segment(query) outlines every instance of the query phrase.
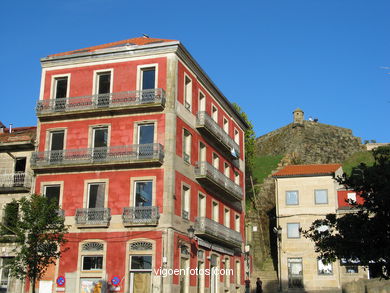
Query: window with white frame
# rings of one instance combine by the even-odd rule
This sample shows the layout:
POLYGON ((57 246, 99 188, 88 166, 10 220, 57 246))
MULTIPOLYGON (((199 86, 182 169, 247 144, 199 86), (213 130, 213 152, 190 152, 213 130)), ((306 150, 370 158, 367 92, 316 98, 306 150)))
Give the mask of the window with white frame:
POLYGON ((54 80, 54 84, 53 97, 56 99, 66 98, 68 95, 68 77, 66 76, 62 76, 64 77, 56 77, 54 80))
POLYGON ((224 283, 225 291, 228 291, 230 288, 230 273, 229 275, 230 269, 230 259, 231 258, 227 257, 224 259, 225 265, 225 271, 227 272, 224 276, 224 283))
POLYGON ((61 185, 59 184, 54 184, 52 185, 45 185, 43 189, 43 193, 46 198, 51 202, 53 202, 57 204, 58 205, 60 201, 60 197, 61 185))
POLYGON ((217 106, 216 108, 213 104, 212 107, 211 115, 213 120, 218 123, 218 111, 217 106))
POLYGON ((219 220, 219 207, 218 202, 214 201, 212 201, 212 220, 215 220, 213 221, 218 222, 219 220))
POLYGON ((142 68, 141 71, 140 78, 141 76, 140 85, 141 83, 140 89, 143 90, 148 90, 155 89, 156 85, 156 68, 154 67, 144 67, 146 68, 142 68))
POLYGON ((192 80, 187 76, 185 76, 184 81, 184 100, 185 108, 190 111, 192 106, 192 80))
POLYGON ((356 202, 356 193, 354 192, 350 192, 348 193, 347 194, 347 198, 349 201, 356 202))
POLYGON ((294 191, 286 191, 286 205, 298 205, 299 203, 299 192, 296 190, 292 190, 294 191))
POLYGON ((229 164, 225 162, 224 165, 224 175, 229 178, 230 178, 230 168, 229 164))
POLYGON ((199 90, 199 112, 204 112, 206 107, 204 106, 206 106, 206 102, 205 95, 201 92, 199 90))
POLYGON ((236 129, 234 129, 234 140, 239 146, 240 141, 239 140, 239 131, 236 129))
POLYGON ((105 72, 97 72, 96 75, 96 94, 101 95, 105 94, 109 94, 111 91, 111 71, 107 71, 105 72))
POLYGON ((136 207, 147 206, 149 207, 153 205, 153 181, 151 180, 141 180, 139 181, 135 181, 134 184, 134 206, 136 207))
POLYGON ((105 183, 103 182, 98 182, 96 183, 89 183, 88 186, 88 190, 87 207, 91 209, 100 208, 104 208, 105 200, 105 183))
MULTIPOLYGON (((205 258, 205 252, 202 250, 198 250, 197 254, 198 260, 197 266, 200 271, 204 271, 205 267, 205 262, 204 264, 205 258)), ((205 274, 198 274, 197 279, 197 293, 204 293, 205 285, 205 274)))
POLYGON ((241 223, 240 219, 240 216, 241 215, 237 214, 235 216, 235 231, 240 232, 240 221, 241 223))
POLYGON ((202 194, 199 194, 198 201, 198 217, 205 217, 206 215, 206 196, 202 194))
POLYGON ((333 273, 333 268, 332 263, 326 263, 322 260, 321 259, 317 259, 318 270, 318 274, 321 275, 332 275, 333 273))
POLYGON ((182 191, 182 218, 187 220, 189 219, 190 207, 190 189, 188 186, 184 185, 183 184, 182 191))
POLYGON ((83 256, 82 259, 82 270, 85 271, 91 271, 102 270, 103 268, 103 256, 99 256, 83 256))
POLYGON ((229 228, 230 228, 230 210, 226 208, 224 210, 224 225, 229 228))
POLYGON ((82 271, 99 271, 103 270, 104 252, 104 244, 99 242, 87 242, 82 244, 81 249, 81 257, 82 271))
POLYGON ((315 195, 315 204, 327 204, 328 202, 328 190, 326 189, 318 189, 314 191, 315 195))
POLYGON ((239 172, 235 171, 234 173, 235 177, 234 178, 234 182, 238 185, 240 185, 240 176, 239 172))
POLYGON ((236 261, 235 266, 236 264, 235 271, 235 282, 236 286, 239 286, 241 283, 241 268, 240 261, 236 261))
POLYGON ((204 143, 200 142, 199 143, 199 161, 201 162, 205 162, 206 160, 206 145, 204 143))
POLYGON ((8 289, 10 282, 11 277, 10 276, 10 272, 9 268, 5 267, 7 265, 12 261, 12 258, 10 257, 0 257, 0 292, 10 292, 12 291, 8 291, 8 289))
POLYGON ((228 118, 227 120, 224 116, 223 121, 223 128, 226 133, 229 133, 229 123, 228 118))
POLYGON ((219 169, 219 156, 215 153, 213 153, 213 164, 214 168, 219 169))
POLYGON ((290 238, 300 238, 300 224, 298 223, 287 223, 287 237, 290 238))
POLYGON ((191 134, 188 130, 184 129, 183 132, 183 158, 185 162, 190 164, 191 162, 191 144, 192 138, 191 134))

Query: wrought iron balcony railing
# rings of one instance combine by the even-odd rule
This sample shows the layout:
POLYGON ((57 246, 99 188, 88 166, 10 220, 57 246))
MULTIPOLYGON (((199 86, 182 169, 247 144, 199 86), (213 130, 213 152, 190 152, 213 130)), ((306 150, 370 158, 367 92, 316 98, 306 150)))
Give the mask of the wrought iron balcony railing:
POLYGON ((155 161, 162 162, 164 157, 163 145, 156 143, 154 144, 139 144, 124 146, 117 146, 96 148, 76 149, 71 149, 59 151, 55 151, 35 152, 32 154, 31 163, 32 168, 43 166, 61 165, 74 165, 100 163, 116 163, 114 162, 123 163, 132 162, 155 161))
POLYGON ((242 243, 242 237, 240 233, 221 224, 215 221, 205 217, 197 217, 195 221, 195 234, 198 235, 213 239, 215 241, 222 242, 234 247, 240 247, 242 243))
POLYGON ((207 162, 203 161, 201 162, 197 162, 197 166, 195 168, 195 174, 197 178, 205 178, 212 181, 218 186, 237 199, 242 201, 243 195, 243 191, 241 187, 229 178, 222 173, 216 168, 207 162))
POLYGON ((31 188, 32 177, 31 174, 24 172, 16 172, 12 173, 0 174, 0 188, 13 189, 13 188, 18 189, 22 188, 27 189, 31 188))
POLYGON ((165 91, 160 88, 153 89, 121 92, 102 94, 97 94, 88 96, 64 98, 41 100, 37 101, 36 111, 38 116, 46 114, 80 111, 91 110, 95 109, 133 107, 152 105, 159 105, 163 107, 165 104, 165 91))
POLYGON ((232 148, 234 150, 237 155, 238 158, 240 154, 240 148, 238 144, 227 134, 223 128, 219 126, 217 122, 215 122, 213 118, 208 115, 206 111, 202 111, 197 113, 197 118, 196 122, 197 128, 206 128, 209 132, 213 134, 213 136, 225 146, 227 151, 231 152, 232 148))
POLYGON ((157 225, 160 216, 159 214, 158 207, 154 206, 139 206, 135 207, 124 207, 122 217, 124 226, 132 226, 153 225, 157 225))
POLYGON ((85 226, 92 227, 90 226, 104 227, 108 227, 109 223, 110 223, 111 217, 110 209, 108 208, 82 208, 76 210, 76 216, 75 214, 76 224, 78 226, 85 226))

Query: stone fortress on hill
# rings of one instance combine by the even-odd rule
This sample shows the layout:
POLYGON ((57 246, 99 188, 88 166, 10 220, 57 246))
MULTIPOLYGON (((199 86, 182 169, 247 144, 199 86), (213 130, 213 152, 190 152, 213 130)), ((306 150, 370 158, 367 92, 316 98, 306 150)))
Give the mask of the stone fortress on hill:
POLYGON ((261 136, 257 140, 257 156, 270 155, 288 155, 293 156, 296 163, 305 164, 315 164, 338 163, 342 162, 353 153, 364 149, 361 143, 361 139, 357 137, 353 136, 351 129, 320 123, 315 119, 304 120, 304 112, 298 108, 293 113, 293 122, 283 127, 261 136))

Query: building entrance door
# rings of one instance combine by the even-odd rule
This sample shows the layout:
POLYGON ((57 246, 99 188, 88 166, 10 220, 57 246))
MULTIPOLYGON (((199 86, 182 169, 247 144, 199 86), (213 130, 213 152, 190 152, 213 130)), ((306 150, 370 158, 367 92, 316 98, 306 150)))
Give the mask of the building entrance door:
POLYGON ((288 287, 291 288, 303 288, 303 273, 302 258, 288 258, 288 287))

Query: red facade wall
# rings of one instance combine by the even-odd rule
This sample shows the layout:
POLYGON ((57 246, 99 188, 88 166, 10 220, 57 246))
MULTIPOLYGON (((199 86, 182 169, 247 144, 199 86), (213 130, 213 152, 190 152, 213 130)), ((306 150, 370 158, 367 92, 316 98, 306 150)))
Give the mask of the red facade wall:
POLYGON ((52 77, 55 75, 71 74, 70 81, 70 90, 69 97, 76 97, 94 94, 93 90, 94 70, 103 70, 113 69, 113 92, 130 91, 136 90, 137 78, 137 66, 148 64, 158 64, 158 79, 157 88, 166 88, 166 58, 152 58, 150 59, 142 60, 111 63, 99 65, 83 66, 57 70, 51 70, 46 72, 44 80, 44 88, 43 99, 51 99, 51 89, 52 77))
MULTIPOLYGON (((338 197, 338 208, 346 207, 350 207, 350 205, 351 204, 347 203, 348 196, 348 193, 354 193, 354 191, 348 190, 339 190, 337 191, 338 197)), ((358 194, 356 192, 356 202, 359 204, 363 204, 364 202, 363 198, 358 194)))

